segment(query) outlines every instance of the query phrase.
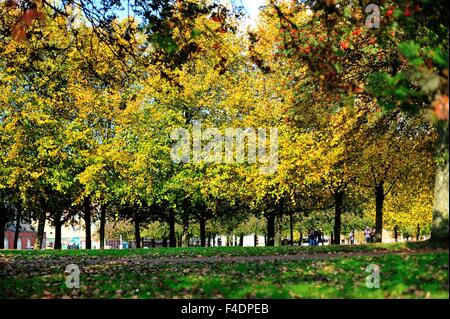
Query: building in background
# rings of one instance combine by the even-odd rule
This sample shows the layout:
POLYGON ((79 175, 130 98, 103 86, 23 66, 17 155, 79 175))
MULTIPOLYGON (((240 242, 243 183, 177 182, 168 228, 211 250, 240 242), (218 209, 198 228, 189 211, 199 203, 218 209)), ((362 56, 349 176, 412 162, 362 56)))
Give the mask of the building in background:
MULTIPOLYGON (((69 224, 62 227, 61 232, 61 243, 62 249, 85 249, 86 245, 86 241, 84 224, 82 220, 79 220, 75 226, 69 224)), ((45 233, 46 237, 44 243, 46 249, 53 249, 55 240, 55 228, 47 221, 45 228, 45 233)), ((91 245, 93 249, 99 249, 100 245, 99 242, 94 239, 96 232, 96 228, 93 223, 91 227, 92 238, 91 245)))
MULTIPOLYGON (((34 245, 36 241, 37 234, 34 228, 31 224, 25 223, 20 223, 19 234, 17 245, 17 250, 33 249, 34 245)), ((5 249, 14 249, 14 238, 16 230, 16 224, 11 222, 6 225, 5 234, 4 245, 5 249)))

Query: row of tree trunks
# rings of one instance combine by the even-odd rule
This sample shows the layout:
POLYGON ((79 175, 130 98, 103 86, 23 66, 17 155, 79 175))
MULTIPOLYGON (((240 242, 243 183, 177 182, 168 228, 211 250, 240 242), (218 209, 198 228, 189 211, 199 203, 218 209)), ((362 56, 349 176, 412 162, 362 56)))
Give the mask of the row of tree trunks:
MULTIPOLYGON (((39 250, 42 249, 44 238, 46 219, 46 206, 43 205, 38 216, 38 223, 36 240, 34 248, 39 250)), ((92 244, 91 237, 91 228, 92 210, 90 201, 87 198, 84 202, 84 218, 86 225, 86 249, 91 249, 92 244)), ((61 237, 62 227, 65 222, 61 220, 62 214, 58 212, 55 216, 53 224, 55 228, 55 240, 54 249, 62 249, 61 237)), ((100 224, 100 248, 104 250, 106 215, 106 206, 102 205, 101 207, 100 224)), ((16 218, 16 230, 14 236, 14 242, 13 247, 17 250, 22 214, 21 207, 18 207, 16 218)), ((8 222, 6 218, 4 219, 0 219, 0 248, 4 248, 5 230, 6 223, 8 222)), ((7 215, 2 213, 1 216, 5 216, 7 215)))

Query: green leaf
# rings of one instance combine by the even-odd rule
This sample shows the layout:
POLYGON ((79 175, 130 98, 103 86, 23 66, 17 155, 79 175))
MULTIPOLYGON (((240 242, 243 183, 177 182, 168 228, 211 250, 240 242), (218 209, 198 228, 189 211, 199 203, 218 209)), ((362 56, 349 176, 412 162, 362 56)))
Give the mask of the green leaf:
POLYGON ((399 44, 399 49, 402 54, 409 60, 413 59, 419 56, 420 52, 420 48, 419 44, 418 44, 413 41, 406 41, 408 42, 403 42, 399 44))

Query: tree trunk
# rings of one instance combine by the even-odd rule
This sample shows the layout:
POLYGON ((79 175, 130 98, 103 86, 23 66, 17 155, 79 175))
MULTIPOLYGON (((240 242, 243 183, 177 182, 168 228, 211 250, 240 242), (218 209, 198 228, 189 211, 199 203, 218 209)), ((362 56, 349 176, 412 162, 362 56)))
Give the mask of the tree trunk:
POLYGON ((256 232, 254 235, 254 247, 257 247, 258 245, 258 236, 256 232))
POLYGON ((275 237, 275 246, 279 247, 280 246, 282 245, 282 221, 283 223, 282 217, 283 219, 281 212, 275 219, 275 232, 276 230, 275 237))
MULTIPOLYGON (((4 242, 5 244, 5 229, 6 225, 8 222, 7 217, 7 213, 6 209, 2 210, 1 212, 0 210, 0 249, 5 249, 4 242)), ((8 249, 8 247, 5 248, 8 249)))
POLYGON ((419 241, 420 239, 420 233, 421 229, 419 224, 418 223, 417 228, 416 241, 419 241))
POLYGON ((435 242, 448 242, 449 238, 449 165, 448 161, 444 164, 439 164, 436 171, 435 183, 434 196, 433 219, 432 223, 431 240, 435 242))
POLYGON ((341 223, 341 217, 343 210, 343 205, 344 193, 342 190, 338 190, 334 195, 335 212, 334 229, 332 236, 334 236, 332 243, 336 245, 340 245, 341 223))
POLYGON ((266 215, 267 223, 267 235, 266 246, 274 246, 275 242, 275 217, 273 213, 268 213, 270 214, 266 215))
POLYGON ((199 219, 200 233, 200 238, 201 246, 204 247, 206 246, 206 220, 204 217, 200 217, 199 219))
POLYGON ((189 245, 189 219, 188 217, 184 217, 183 222, 182 240, 182 247, 188 247, 189 245))
MULTIPOLYGON (((5 228, 6 223, 4 224, 3 225, 3 221, 0 226, 0 249, 5 249, 5 228)), ((7 247, 6 247, 7 250, 9 248, 7 247)))
POLYGON ((395 242, 398 242, 398 228, 397 224, 394 228, 394 234, 395 242))
POLYGON ((176 241, 175 222, 175 212, 174 210, 169 208, 169 246, 172 247, 176 247, 176 241))
POLYGON ((137 209, 136 209, 134 217, 134 221, 135 235, 136 248, 141 248, 141 242, 140 225, 140 217, 138 212, 137 209))
POLYGON ((18 245, 18 241, 20 232, 20 228, 22 216, 22 208, 20 204, 19 204, 17 209, 16 222, 16 230, 15 228, 13 247, 15 249, 17 249, 18 245))
POLYGON ((301 211, 299 217, 300 221, 299 234, 300 232, 299 246, 302 246, 303 242, 303 232, 302 227, 303 217, 301 211))
POLYGON ((243 247, 244 243, 244 236, 242 233, 239 238, 239 246, 242 247, 243 247))
POLYGON ((5 225, 7 224, 3 224, 3 220, 0 224, 0 249, 5 249, 5 225))
POLYGON ((35 249, 39 250, 42 249, 42 244, 43 246, 45 228, 46 218, 46 211, 44 210, 42 211, 41 211, 39 216, 38 223, 37 236, 36 238, 35 249))
POLYGON ((289 245, 292 246, 293 246, 294 242, 294 228, 293 230, 294 225, 292 224, 294 224, 293 219, 293 213, 291 210, 290 215, 290 241, 289 245))
POLYGON ((92 215, 90 199, 91 198, 87 197, 84 200, 84 215, 85 227, 86 245, 85 249, 91 249, 92 245, 91 236, 91 223, 92 215))
POLYGON ((383 215, 384 193, 384 188, 383 183, 381 183, 375 187, 376 205, 376 219, 375 238, 375 242, 382 242, 383 220, 383 215))
POLYGON ((103 250, 105 245, 105 235, 106 217, 106 205, 104 204, 102 204, 100 209, 100 225, 99 229, 100 245, 100 249, 103 250))
POLYGON ((61 215, 60 213, 56 213, 54 218, 55 236, 54 249, 59 250, 62 248, 61 235, 61 230, 62 226, 61 215))

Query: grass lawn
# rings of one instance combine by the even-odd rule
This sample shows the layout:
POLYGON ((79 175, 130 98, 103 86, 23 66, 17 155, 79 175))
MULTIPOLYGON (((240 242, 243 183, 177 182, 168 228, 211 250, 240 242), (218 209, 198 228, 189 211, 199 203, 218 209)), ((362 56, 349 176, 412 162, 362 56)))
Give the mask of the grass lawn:
POLYGON ((422 242, 410 242, 408 243, 378 244, 362 245, 338 245, 316 246, 292 246, 270 247, 199 247, 177 248, 126 249, 90 250, 10 250, 0 251, 0 258, 4 257, 15 258, 54 258, 70 256, 77 257, 88 257, 92 258, 105 257, 128 257, 143 256, 151 258, 167 257, 178 258, 188 257, 243 256, 263 256, 276 255, 311 254, 350 252, 384 251, 407 250, 434 248, 448 248, 445 244, 422 242))
POLYGON ((418 254, 389 254, 381 256, 360 256, 365 252, 373 250, 395 251, 401 249, 413 249, 430 248, 430 244, 418 244, 412 245, 397 244, 391 245, 303 247, 276 247, 244 248, 238 247, 138 250, 78 251, 5 251, 0 254, 0 298, 449 298, 448 265, 448 251, 425 252, 418 254), (356 252, 355 256, 330 259, 291 260, 238 262, 183 262, 183 257, 210 256, 259 256, 281 254, 320 254, 333 252, 356 252), (65 268, 70 262, 80 266, 81 289, 68 289, 65 285, 65 268), (366 267, 370 264, 380 265, 380 289, 366 288, 366 267), (151 258, 178 257, 181 262, 152 264, 145 261, 142 256, 151 258), (92 263, 96 258, 100 258, 100 262, 92 263))

